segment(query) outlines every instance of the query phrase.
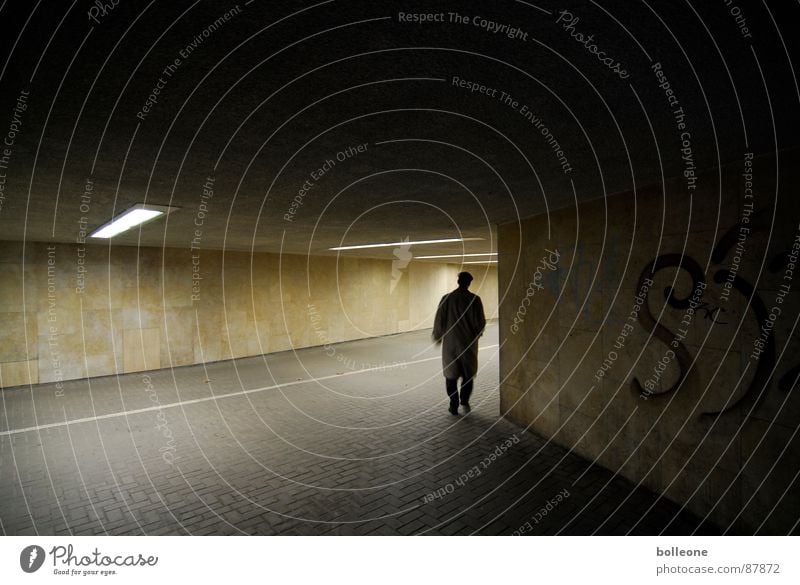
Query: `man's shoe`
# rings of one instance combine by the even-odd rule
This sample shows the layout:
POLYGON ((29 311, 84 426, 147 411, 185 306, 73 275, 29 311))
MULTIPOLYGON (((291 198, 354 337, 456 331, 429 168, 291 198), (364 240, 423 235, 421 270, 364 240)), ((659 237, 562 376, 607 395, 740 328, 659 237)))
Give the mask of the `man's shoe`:
POLYGON ((458 410, 457 406, 455 407, 451 406, 448 410, 453 415, 458 415, 458 410))
POLYGON ((469 413, 471 410, 471 408, 469 404, 467 403, 462 403, 462 407, 463 407, 465 413, 469 413))

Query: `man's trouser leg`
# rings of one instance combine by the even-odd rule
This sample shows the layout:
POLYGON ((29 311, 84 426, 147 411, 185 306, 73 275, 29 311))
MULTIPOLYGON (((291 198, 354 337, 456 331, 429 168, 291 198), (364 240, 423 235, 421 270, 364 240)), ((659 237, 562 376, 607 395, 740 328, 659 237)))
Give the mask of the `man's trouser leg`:
POLYGON ((466 380, 462 381, 460 392, 460 400, 461 404, 468 404, 473 388, 473 378, 471 377, 466 380))
POLYGON ((446 388, 448 396, 450 400, 450 409, 458 409, 459 399, 458 384, 457 386, 458 379, 446 378, 446 388))

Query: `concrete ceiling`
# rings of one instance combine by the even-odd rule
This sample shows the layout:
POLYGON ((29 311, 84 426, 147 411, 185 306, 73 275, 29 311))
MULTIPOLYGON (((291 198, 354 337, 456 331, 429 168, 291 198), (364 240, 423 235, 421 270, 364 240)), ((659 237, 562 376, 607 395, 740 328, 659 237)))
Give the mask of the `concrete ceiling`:
MULTIPOLYGON (((0 140, 16 127, 3 173, 0 239, 75 243, 81 223, 93 230, 136 202, 170 205, 180 208, 166 218, 114 239, 113 244, 188 247, 195 237, 202 248, 321 253, 336 245, 456 237, 480 238, 462 244, 414 247, 415 255, 493 251, 497 223, 656 182, 683 171, 680 132, 653 64, 658 62, 686 116, 696 168, 742 159, 743 151, 763 152, 798 144, 798 96, 792 61, 798 42, 791 26, 800 21, 799 6, 738 2, 736 15, 724 3, 634 2, 571 2, 572 28, 560 5, 547 2, 385 2, 338 0, 327 2, 120 2, 108 11, 88 2, 41 4, 24 1, 2 3, 0 22, 2 56, 0 140), (445 22, 405 23, 405 14, 440 12, 445 22), (591 45, 620 63, 627 77, 600 62, 591 45), (489 22, 521 29, 516 38, 488 30, 489 22), (484 93, 458 86, 459 79, 486 85, 484 93), (148 113, 142 110, 156 87, 160 91, 148 113), (293 214, 290 205, 304 185, 308 186, 293 214), (539 128, 522 114, 526 108, 538 117, 539 128), (89 179, 93 185, 90 199, 81 199, 89 179), (551 142, 556 139, 564 154, 560 162, 551 142), (450 12, 469 17, 471 22, 455 22, 450 12), (25 112, 14 106, 26 91, 25 112), (202 188, 213 177, 213 197, 202 188), (517 102, 516 107, 502 100, 504 92, 517 102), (589 44, 574 37, 594 35, 589 44)), ((392 248, 351 253, 391 258, 392 248)))

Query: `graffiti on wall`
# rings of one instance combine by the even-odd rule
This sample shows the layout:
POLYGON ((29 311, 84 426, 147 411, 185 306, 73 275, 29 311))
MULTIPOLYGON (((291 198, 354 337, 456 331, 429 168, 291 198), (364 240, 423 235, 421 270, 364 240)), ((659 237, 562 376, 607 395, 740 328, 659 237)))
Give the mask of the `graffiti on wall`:
MULTIPOLYGON (((703 412, 701 416, 717 416, 732 410, 745 401, 757 407, 763 399, 775 375, 776 361, 776 346, 773 326, 775 319, 756 287, 738 272, 738 263, 734 262, 730 267, 716 270, 712 278, 715 283, 744 297, 748 311, 752 311, 760 326, 760 338, 755 341, 756 350, 752 355, 757 358, 755 372, 745 391, 735 398, 731 395, 723 406, 703 412)), ((658 256, 642 270, 636 290, 640 290, 645 280, 652 280, 655 275, 665 269, 675 268, 688 274, 691 280, 691 292, 682 297, 669 285, 662 290, 667 307, 681 311, 692 309, 696 317, 699 311, 714 324, 727 324, 721 317, 719 308, 702 300, 702 295, 706 288, 706 274, 697 261, 687 255, 672 253, 658 256)), ((675 332, 663 325, 652 313, 646 302, 639 313, 639 323, 650 336, 667 345, 670 361, 676 365, 679 371, 676 381, 665 390, 654 393, 651 385, 634 377, 631 383, 631 390, 644 399, 662 399, 680 389, 690 375, 694 357, 684 343, 685 333, 679 327, 675 332)), ((743 224, 738 223, 725 232, 712 250, 711 263, 721 265, 737 247, 743 224)), ((792 251, 784 250, 774 255, 767 263, 767 270, 772 273, 781 273, 789 264, 792 251)), ((790 368, 780 376, 777 386, 782 391, 787 392, 793 388, 800 375, 800 363, 790 368)), ((768 229, 766 213, 763 211, 754 215, 750 221, 752 231, 768 229)))

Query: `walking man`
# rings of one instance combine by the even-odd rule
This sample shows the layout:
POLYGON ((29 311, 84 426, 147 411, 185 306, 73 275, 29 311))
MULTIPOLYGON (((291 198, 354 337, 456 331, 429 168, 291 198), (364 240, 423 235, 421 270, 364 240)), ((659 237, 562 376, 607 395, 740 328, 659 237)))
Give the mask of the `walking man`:
POLYGON ((446 380, 446 390, 450 400, 449 412, 457 416, 459 400, 465 413, 470 411, 469 401, 473 386, 473 382, 478 366, 478 338, 482 335, 485 325, 485 315, 480 297, 468 291, 473 278, 469 272, 460 272, 458 276, 458 288, 442 297, 434 320, 433 335, 434 342, 442 343, 443 374, 446 380), (460 395, 458 385, 458 378, 461 378, 460 395))

